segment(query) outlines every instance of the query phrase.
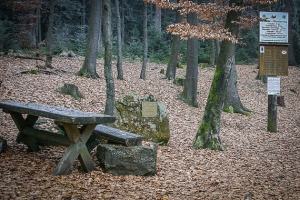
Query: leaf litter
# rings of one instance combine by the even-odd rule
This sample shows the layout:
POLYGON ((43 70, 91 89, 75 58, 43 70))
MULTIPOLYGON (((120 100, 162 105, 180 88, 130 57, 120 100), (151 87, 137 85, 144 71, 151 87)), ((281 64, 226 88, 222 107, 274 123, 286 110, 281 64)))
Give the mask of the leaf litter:
MULTIPOLYGON (((255 66, 237 65, 239 95, 244 106, 252 110, 251 116, 222 113, 220 136, 227 149, 226 151, 196 150, 192 149, 194 139, 205 108, 206 101, 214 71, 213 68, 199 69, 198 86, 198 108, 191 107, 177 99, 183 87, 175 86, 171 81, 164 79, 164 75, 159 72, 162 68, 166 69, 166 65, 147 63, 146 80, 139 79, 142 63, 138 61, 123 62, 124 80, 117 80, 116 63, 113 63, 116 99, 131 93, 135 93, 141 97, 151 93, 166 106, 169 113, 171 137, 167 146, 159 146, 157 157, 157 175, 149 177, 130 176, 115 176, 109 173, 104 173, 100 167, 89 173, 83 173, 79 161, 75 162, 71 169, 70 174, 62 176, 53 176, 52 172, 64 153, 66 147, 42 147, 40 152, 29 153, 26 146, 15 141, 18 131, 9 115, 0 111, 0 135, 8 141, 8 147, 5 152, 0 154, 0 199, 165 199, 294 199, 299 199, 300 192, 300 68, 289 67, 289 76, 281 77, 281 93, 284 97, 286 107, 278 107, 277 118, 277 133, 271 133, 267 131, 267 85, 255 79, 259 69, 255 66), (297 93, 291 92, 291 88, 297 93)), ((106 93, 106 88, 103 70, 103 60, 97 60, 97 69, 100 79, 91 79, 75 76, 83 62, 83 58, 54 58, 53 65, 57 73, 20 74, 16 76, 20 71, 29 70, 35 67, 41 61, 26 60, 12 57, 0 56, 0 79, 2 83, 0 87, 0 101, 36 102, 92 112, 103 113, 105 107, 106 93), (84 97, 80 103, 70 96, 60 94, 54 91, 65 83, 76 84, 84 97)), ((177 69, 177 76, 185 76, 185 70, 177 69)), ((95 153, 91 153, 93 160, 97 164, 95 153)))

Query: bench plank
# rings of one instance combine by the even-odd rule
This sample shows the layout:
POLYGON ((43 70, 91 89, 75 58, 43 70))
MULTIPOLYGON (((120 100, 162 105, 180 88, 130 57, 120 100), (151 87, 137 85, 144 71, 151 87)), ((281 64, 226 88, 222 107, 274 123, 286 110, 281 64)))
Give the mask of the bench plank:
POLYGON ((142 141, 143 137, 137 134, 132 133, 124 131, 114 128, 103 125, 97 125, 93 132, 93 133, 101 138, 108 140, 110 142, 126 145, 124 146, 138 146, 142 145, 142 141))
POLYGON ((41 130, 30 127, 25 127, 21 132, 27 136, 33 137, 39 139, 37 140, 41 140, 43 142, 50 142, 55 143, 59 145, 68 146, 72 143, 69 138, 63 135, 55 134, 57 133, 52 133, 48 131, 41 130))
POLYGON ((1 108, 6 112, 13 112, 22 113, 34 116, 40 116, 49 118, 67 123, 74 124, 82 125, 87 124, 113 123, 115 121, 115 117, 107 115, 87 112, 82 111, 78 110, 73 110, 56 106, 41 104, 30 103, 8 102, 0 102, 0 108, 1 108))

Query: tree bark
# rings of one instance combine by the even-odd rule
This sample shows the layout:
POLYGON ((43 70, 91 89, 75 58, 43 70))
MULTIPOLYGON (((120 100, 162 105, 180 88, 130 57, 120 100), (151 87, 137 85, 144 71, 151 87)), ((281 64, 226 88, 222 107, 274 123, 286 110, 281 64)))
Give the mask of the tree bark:
MULTIPOLYGON (((169 80, 175 79, 176 75, 176 69, 178 62, 178 56, 180 48, 180 36, 176 35, 173 35, 172 40, 172 45, 171 49, 170 60, 169 60, 167 69, 166 74, 166 78, 169 80)), ((175 23, 179 23, 182 21, 183 17, 178 10, 176 13, 176 18, 175 23)), ((178 4, 180 0, 177 0, 178 4)))
MULTIPOLYGON (((41 9, 42 8, 38 7, 36 9, 36 29, 35 27, 36 33, 35 32, 36 36, 36 57, 39 57, 40 55, 40 50, 41 34, 41 9)), ((37 3, 39 3, 38 0, 37 3)))
POLYGON ((158 31, 161 32, 161 9, 156 7, 155 14, 155 26, 158 31))
POLYGON ((144 43, 143 56, 143 60, 142 69, 140 74, 140 78, 145 80, 146 76, 145 74, 146 74, 147 57, 148 55, 148 46, 147 29, 147 5, 148 4, 144 3, 143 14, 143 39, 144 43))
POLYGON ((297 66, 297 63, 295 58, 294 49, 294 43, 292 26, 292 20, 294 16, 293 15, 291 10, 292 6, 292 1, 290 0, 284 0, 285 7, 284 7, 283 11, 287 12, 289 16, 288 19, 288 44, 289 42, 288 55, 289 59, 288 64, 290 66, 297 66))
MULTIPOLYGON (((233 63, 234 65, 235 44, 227 40, 224 40, 221 45, 221 49, 219 57, 210 90, 205 109, 204 115, 200 124, 193 147, 196 149, 203 148, 208 148, 214 150, 225 150, 225 148, 221 141, 219 133, 220 133, 220 122, 222 110, 226 92, 227 84, 231 71, 233 63)), ((233 21, 237 21, 241 13, 238 11, 228 11, 227 18, 225 24, 225 28, 228 28, 232 35, 236 36, 239 28, 238 24, 231 22, 233 21)), ((230 0, 229 5, 239 5, 239 0, 230 0)))
MULTIPOLYGON (((186 80, 184 86, 183 92, 180 95, 180 99, 191 106, 196 107, 198 107, 197 96, 197 92, 198 72, 198 38, 189 38, 187 42, 187 63, 186 80)), ((187 22, 191 25, 197 25, 197 14, 195 13, 189 13, 187 16, 187 22)), ((198 2, 195 0, 193 0, 193 2, 198 2)))
POLYGON ((104 46, 105 50, 104 65, 104 74, 106 82, 106 93, 107 97, 106 100, 106 104, 104 113, 110 115, 114 115, 115 109, 115 95, 114 82, 112 68, 112 46, 111 33, 112 35, 111 26, 111 11, 110 0, 103 0, 103 28, 104 46))
POLYGON ((237 74, 235 64, 235 59, 234 56, 232 62, 232 67, 231 72, 229 78, 228 84, 225 95, 224 106, 224 111, 238 113, 246 115, 250 115, 252 111, 246 108, 245 108, 241 102, 238 92, 237 83, 237 74))
POLYGON ((210 67, 214 67, 216 58, 215 43, 214 39, 211 39, 210 42, 210 58, 209 65, 210 67))
POLYGON ((54 4, 54 0, 51 0, 50 3, 49 21, 47 33, 46 44, 46 61, 45 66, 49 68, 53 68, 52 63, 52 40, 53 24, 54 4))
POLYGON ((100 4, 101 2, 97 0, 91 0, 90 16, 89 23, 88 39, 87 42, 85 59, 83 65, 79 71, 77 73, 78 76, 84 76, 90 78, 95 78, 93 79, 99 78, 99 76, 96 72, 96 62, 98 50, 98 45, 100 26, 100 12, 101 8, 100 4))
POLYGON ((117 74, 117 79, 123 80, 123 76, 122 63, 122 48, 121 41, 122 43, 121 32, 121 21, 119 7, 119 0, 115 0, 116 9, 117 25, 117 45, 118 53, 117 58, 118 56, 117 66, 118 76, 117 74))

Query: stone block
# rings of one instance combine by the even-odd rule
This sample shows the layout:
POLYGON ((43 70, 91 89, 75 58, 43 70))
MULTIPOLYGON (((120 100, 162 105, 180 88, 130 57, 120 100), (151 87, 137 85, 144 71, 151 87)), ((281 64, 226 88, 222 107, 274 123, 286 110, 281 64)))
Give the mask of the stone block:
POLYGON ((97 151, 96 155, 100 164, 104 171, 113 173, 115 175, 133 175, 146 176, 155 175, 157 172, 156 165, 157 151, 157 147, 155 143, 151 146, 137 146, 131 147, 121 146, 109 144, 102 144, 97 147, 97 151))
POLYGON ((117 119, 115 123, 111 124, 112 127, 125 131, 131 132, 143 136, 143 140, 153 142, 160 145, 165 145, 168 143, 170 136, 169 121, 168 112, 165 106, 159 101, 151 94, 150 94, 145 97, 140 99, 137 95, 133 94, 129 94, 122 97, 116 101, 116 109, 118 113, 117 119))

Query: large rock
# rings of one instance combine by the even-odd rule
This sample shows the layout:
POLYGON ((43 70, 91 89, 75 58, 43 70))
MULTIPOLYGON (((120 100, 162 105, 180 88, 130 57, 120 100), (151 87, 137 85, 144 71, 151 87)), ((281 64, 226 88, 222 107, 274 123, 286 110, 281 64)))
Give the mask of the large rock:
POLYGON ((109 144, 102 144, 97 147, 97 153, 96 155, 99 161, 100 165, 104 171, 113 173, 115 175, 131 175, 148 176, 157 174, 156 164, 156 160, 157 154, 156 145, 154 142, 151 147, 149 146, 137 146, 131 147, 121 146, 109 144))
POLYGON ((170 136, 169 121, 168 113, 166 107, 152 95, 150 94, 140 100, 136 94, 132 94, 121 97, 116 103, 116 108, 119 114, 115 123, 110 125, 114 127, 122 130, 127 131, 141 135, 145 141, 150 141, 154 142, 158 144, 167 144, 169 140, 170 136))
POLYGON ((0 153, 4 151, 6 149, 7 145, 7 141, 3 138, 0 136, 0 153))

